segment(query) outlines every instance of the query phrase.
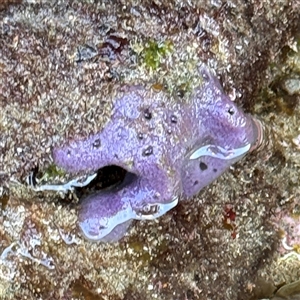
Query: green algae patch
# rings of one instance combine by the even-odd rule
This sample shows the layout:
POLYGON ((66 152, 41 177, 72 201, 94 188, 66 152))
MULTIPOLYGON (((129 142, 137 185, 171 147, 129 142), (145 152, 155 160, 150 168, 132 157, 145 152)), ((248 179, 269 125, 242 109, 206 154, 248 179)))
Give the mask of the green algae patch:
POLYGON ((66 174, 65 171, 58 167, 54 164, 50 164, 44 171, 42 178, 44 180, 45 180, 57 177, 61 177, 65 175, 66 174))
POLYGON ((149 40, 146 44, 144 48, 141 53, 141 57, 147 68, 150 69, 156 70, 160 65, 163 58, 164 58, 173 51, 173 44, 171 41, 159 42, 153 40, 149 40))

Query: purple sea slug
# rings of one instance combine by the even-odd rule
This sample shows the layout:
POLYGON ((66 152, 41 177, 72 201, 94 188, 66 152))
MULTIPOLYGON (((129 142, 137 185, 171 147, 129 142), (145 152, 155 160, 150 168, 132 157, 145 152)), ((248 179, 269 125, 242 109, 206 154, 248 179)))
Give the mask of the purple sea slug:
POLYGON ((55 163, 69 172, 94 171, 106 166, 114 165, 124 168, 127 172, 124 181, 119 186, 101 191, 82 200, 79 212, 79 227, 86 238, 93 241, 116 241, 124 236, 132 220, 149 220, 159 217, 177 205, 179 199, 186 199, 196 194, 223 173, 230 166, 260 144, 262 135, 261 123, 249 115, 245 114, 225 95, 219 82, 207 69, 202 67, 200 73, 202 80, 199 88, 195 89, 189 101, 168 99, 165 93, 136 86, 128 88, 115 102, 111 119, 102 131, 84 140, 70 142, 67 146, 54 149, 53 154, 55 163))

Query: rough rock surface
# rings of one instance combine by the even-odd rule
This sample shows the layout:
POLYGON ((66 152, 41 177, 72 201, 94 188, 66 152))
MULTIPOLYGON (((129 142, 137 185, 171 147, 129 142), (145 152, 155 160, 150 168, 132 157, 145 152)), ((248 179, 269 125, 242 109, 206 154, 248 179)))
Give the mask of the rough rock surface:
POLYGON ((299 170, 300 166, 299 117, 299 34, 299 1, 241 1, 235 0, 224 3, 220 1, 101 1, 97 5, 90 1, 50 1, 45 3, 38 1, 5 1, 0 4, 0 188, 1 195, 0 234, 0 294, 3 299, 244 299, 271 298, 283 284, 293 288, 278 291, 275 299, 299 297, 299 247, 288 243, 295 240, 292 229, 275 218, 285 213, 299 221, 299 170), (171 94, 188 98, 189 92, 197 85, 196 66, 203 61, 220 76, 226 92, 242 107, 260 117, 266 124, 266 143, 260 150, 250 155, 191 201, 182 204, 158 221, 138 223, 124 239, 115 244, 91 243, 82 239, 77 228, 77 207, 76 194, 60 195, 53 193, 35 193, 26 186, 25 178, 37 165, 44 180, 65 180, 64 175, 51 171, 51 148, 70 139, 86 137, 104 127, 110 117, 114 99, 120 85, 147 82, 159 89, 163 87, 171 94), (287 237, 285 249, 281 247, 283 237, 287 237))

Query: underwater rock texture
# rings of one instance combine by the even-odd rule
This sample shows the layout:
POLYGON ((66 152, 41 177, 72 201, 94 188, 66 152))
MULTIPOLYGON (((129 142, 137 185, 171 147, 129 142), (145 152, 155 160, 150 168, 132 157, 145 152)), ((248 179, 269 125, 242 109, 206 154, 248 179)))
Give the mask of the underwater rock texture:
POLYGON ((0 268, 0 291, 2 299, 255 299, 271 297, 281 285, 297 283, 299 276, 299 261, 296 254, 286 258, 279 257, 281 237, 273 223, 278 209, 290 213, 290 208, 299 205, 299 146, 296 141, 299 134, 299 94, 292 92, 286 93, 287 82, 296 79, 299 72, 299 57, 295 52, 300 37, 295 35, 299 20, 299 3, 284 1, 251 2, 237 1, 203 1, 199 4, 182 1, 152 1, 102 1, 97 5, 87 1, 50 1, 45 4, 33 1, 20 4, 7 1, 0 5, 0 184, 1 191, 0 242, 1 253, 0 268), (38 165, 44 182, 64 182, 65 176, 52 169, 51 149, 70 139, 85 138, 105 127, 111 116, 113 103, 120 86, 147 82, 159 90, 165 89, 173 100, 175 96, 187 101, 190 92, 198 85, 197 64, 203 62, 216 71, 222 82, 226 93, 245 109, 259 116, 274 132, 268 136, 266 145, 235 166, 215 183, 202 191, 193 201, 182 203, 174 210, 157 221, 138 223, 120 243, 111 245, 86 242, 78 232, 76 194, 58 195, 54 193, 36 193, 27 188, 24 178, 38 165))

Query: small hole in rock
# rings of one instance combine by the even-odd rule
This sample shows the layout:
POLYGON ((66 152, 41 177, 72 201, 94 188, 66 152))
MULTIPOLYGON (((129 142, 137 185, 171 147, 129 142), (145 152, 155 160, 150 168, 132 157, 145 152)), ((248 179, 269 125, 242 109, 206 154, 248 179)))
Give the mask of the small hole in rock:
POLYGON ((195 281, 199 283, 200 281, 200 277, 196 272, 194 275, 194 281, 195 281))
POLYGON ((177 92, 177 96, 181 98, 183 98, 185 94, 185 91, 183 89, 179 89, 177 92))

